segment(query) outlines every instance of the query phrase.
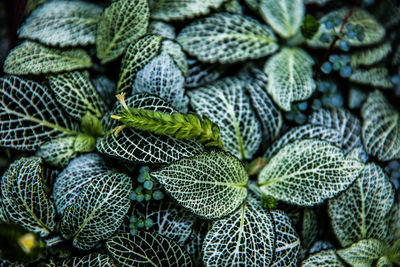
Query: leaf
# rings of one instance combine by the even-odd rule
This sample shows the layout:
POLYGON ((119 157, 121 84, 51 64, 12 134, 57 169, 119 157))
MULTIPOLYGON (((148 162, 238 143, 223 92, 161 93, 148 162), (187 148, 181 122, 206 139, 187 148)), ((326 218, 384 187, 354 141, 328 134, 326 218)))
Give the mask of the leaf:
POLYGON ((374 163, 369 163, 364 169, 354 183, 344 192, 336 198, 328 201, 329 205, 328 211, 331 218, 334 231, 339 241, 343 247, 347 246, 362 239, 374 238, 384 240, 388 234, 388 223, 387 218, 394 201, 394 191, 393 187, 381 168, 374 163))
POLYGON ((277 40, 273 33, 268 27, 249 17, 235 14, 223 13, 219 13, 214 15, 193 23, 185 27, 178 35, 177 40, 188 54, 195 57, 202 62, 215 63, 217 62, 223 64, 236 62, 260 58, 275 52, 278 48, 277 40))
POLYGON ((0 145, 3 146, 21 150, 27 150, 34 151, 39 146, 51 138, 77 134, 76 130, 77 126, 67 118, 56 102, 52 97, 48 89, 33 81, 21 79, 15 76, 9 76, 4 78, 0 78, 1 101, 0 106, 0 145))
POLYGON ((93 266, 106 267, 110 267, 114 266, 114 265, 111 259, 106 255, 96 253, 92 253, 87 255, 83 257, 74 257, 70 258, 62 263, 61 267, 76 267, 93 266))
POLYGON ((189 68, 188 72, 188 76, 185 81, 185 88, 193 88, 205 85, 205 84, 210 83, 216 80, 221 77, 225 69, 224 65, 218 64, 209 64, 203 63, 194 59, 188 59, 188 64, 189 68))
POLYGON ((281 266, 298 266, 297 263, 298 254, 300 249, 300 240, 288 216, 284 212, 277 210, 279 211, 272 211, 271 213, 275 226, 275 233, 276 239, 274 259, 272 266, 276 267, 281 266))
POLYGON ((80 192, 73 204, 65 208, 62 216, 61 229, 62 236, 67 239, 72 239, 73 245, 78 248, 85 250, 93 248, 99 241, 107 239, 118 229, 126 216, 130 206, 130 202, 129 195, 133 189, 130 177, 121 173, 107 172, 91 180, 80 192))
POLYGON ((326 109, 322 109, 315 111, 308 117, 308 121, 313 125, 322 126, 335 130, 339 133, 340 143, 342 143, 338 146, 343 148, 345 154, 349 153, 354 148, 362 145, 361 140, 361 123, 359 119, 354 115, 347 110, 343 108, 328 108, 326 109))
POLYGON ((151 20, 149 26, 148 30, 148 34, 155 35, 159 35, 163 37, 164 38, 173 40, 176 39, 176 34, 174 26, 173 26, 162 21, 155 20, 151 20))
POLYGON ((303 36, 307 39, 312 39, 314 36, 318 31, 321 24, 317 21, 316 20, 312 15, 308 14, 306 15, 304 19, 303 24, 300 29, 303 36))
MULTIPOLYGON (((177 139, 177 138, 138 131, 126 128, 117 135, 111 134, 98 140, 97 145, 98 151, 110 156, 129 161, 145 163, 167 163, 178 160, 183 157, 190 157, 204 150, 202 145, 193 141, 177 139)), ((171 114, 177 111, 160 98, 153 96, 139 95, 135 95, 126 99, 127 106, 134 108, 153 110, 171 114)), ((120 104, 116 104, 112 111, 105 115, 102 121, 105 131, 109 131, 118 125, 118 121, 110 118, 110 114, 117 114, 120 110, 120 104)))
POLYGON ((164 52, 161 53, 161 54, 155 57, 146 65, 141 70, 136 73, 136 77, 133 83, 132 90, 132 94, 145 93, 158 96, 170 104, 179 111, 183 112, 187 111, 188 98, 184 96, 185 90, 183 86, 184 84, 184 76, 176 64, 171 56, 164 52))
POLYGON ((249 97, 245 93, 245 89, 246 83, 236 78, 228 78, 224 79, 194 90, 188 92, 190 99, 190 104, 197 114, 205 116, 218 125, 225 126, 220 129, 220 137, 225 149, 241 159, 251 159, 260 146, 262 136, 261 127, 254 111, 252 110, 249 97))
POLYGON ((299 30, 302 24, 305 12, 305 7, 302 0, 282 0, 278 2, 266 0, 261 0, 259 8, 260 8, 261 14, 265 21, 282 37, 287 39, 295 35, 299 30))
POLYGON ((245 89, 249 93, 250 97, 251 105, 255 111, 260 122, 262 127, 263 133, 263 140, 262 144, 268 144, 277 137, 281 129, 282 125, 282 116, 279 110, 275 106, 264 89, 266 86, 268 81, 267 77, 261 70, 257 69, 253 69, 254 75, 254 80, 251 82, 247 82, 245 89))
POLYGON ((269 146, 268 147, 264 155, 265 158, 268 159, 272 158, 278 151, 288 144, 293 142, 297 140, 312 139, 317 139, 323 141, 329 142, 336 146, 341 147, 341 139, 338 131, 334 129, 323 126, 318 126, 309 124, 305 124, 305 125, 292 128, 284 134, 278 139, 269 146))
POLYGON ((337 253, 344 261, 352 266, 372 266, 372 263, 377 260, 384 255, 384 251, 386 247, 382 242, 376 239, 365 239, 353 244, 350 247, 338 250, 337 253))
POLYGON ((362 139, 367 153, 375 157, 381 161, 386 161, 400 158, 400 129, 399 114, 388 102, 379 90, 375 90, 374 92, 370 93, 367 100, 362 107, 361 114, 363 119, 362 132, 362 139))
POLYGON ((363 69, 359 68, 354 71, 351 75, 349 79, 353 82, 361 84, 363 84, 375 87, 388 88, 393 88, 393 85, 389 76, 389 73, 387 68, 383 67, 373 67, 375 68, 367 69, 363 69))
POLYGON ((149 174, 158 181, 171 196, 177 202, 197 215, 207 219, 216 219, 221 218, 235 211, 242 203, 247 195, 247 188, 248 176, 242 164, 238 159, 227 153, 222 151, 209 151, 200 153, 190 158, 184 158, 170 164, 156 171, 153 171, 149 174))
MULTIPOLYGON (((375 44, 379 42, 384 38, 385 34, 385 28, 377 22, 375 18, 365 10, 356 7, 347 21, 347 24, 359 25, 359 26, 363 27, 365 36, 361 42, 356 38, 350 39, 346 36, 347 32, 346 26, 342 32, 345 36, 342 37, 342 40, 346 41, 350 46, 357 47, 365 46, 375 44)), ((341 25, 336 26, 332 29, 327 29, 324 23, 334 18, 338 18, 342 22, 349 13, 350 9, 347 7, 341 9, 333 11, 327 14, 320 19, 321 26, 318 32, 312 40, 308 40, 307 43, 312 47, 321 47, 328 48, 330 44, 328 41, 328 43, 320 41, 320 36, 325 33, 329 34, 334 35, 334 32, 339 32, 341 25)), ((339 47, 339 42, 336 42, 335 47, 339 47)))
POLYGON ((326 199, 331 198, 348 188, 352 182, 356 179, 362 169, 363 165, 361 162, 351 159, 345 159, 342 150, 324 141, 312 140, 299 140, 285 146, 274 156, 259 174, 258 181, 260 188, 265 194, 286 202, 297 205, 310 206, 321 203, 326 199))
POLYGON ((77 48, 64 49, 52 48, 36 43, 29 41, 24 41, 23 43, 13 49, 8 55, 4 63, 4 72, 8 74, 19 75, 26 75, 30 74, 35 75, 52 73, 56 73, 92 67, 91 59, 85 50, 77 48))
POLYGON ((247 201, 234 213, 227 217, 221 220, 215 221, 211 229, 207 234, 203 243, 203 261, 206 266, 230 266, 234 265, 253 266, 268 266, 272 265, 275 246, 274 238, 275 238, 273 218, 269 212, 261 206, 260 201, 250 196, 247 201))
POLYGON ((69 136, 67 137, 62 137, 53 139, 42 144, 38 150, 35 155, 42 158, 45 162, 51 165, 56 167, 60 167, 64 168, 69 162, 72 158, 76 156, 78 152, 74 150, 74 144, 77 136, 69 136))
POLYGON ((55 230, 56 226, 55 219, 55 209, 53 204, 48 198, 46 194, 43 182, 41 162, 41 158, 21 158, 10 165, 2 177, 1 180, 2 206, 7 215, 7 219, 22 226, 28 230, 39 234, 43 237, 48 235, 55 230))
POLYGON ((188 64, 186 56, 184 52, 179 44, 173 41, 169 40, 164 40, 162 43, 162 47, 161 52, 164 53, 168 54, 173 60, 176 65, 180 70, 185 77, 187 77, 188 73, 188 64))
POLYGON ((115 59, 121 55, 129 44, 134 43, 146 33, 149 21, 149 8, 146 0, 119 0, 113 2, 110 6, 106 8, 102 15, 98 24, 97 32, 96 47, 97 55, 103 64, 107 63, 115 59))
POLYGON ((52 75, 47 77, 48 82, 58 101, 69 115, 79 120, 83 118, 86 113, 90 112, 100 118, 105 111, 105 104, 88 78, 90 74, 86 71, 82 72, 78 71, 73 72, 69 72, 56 75, 52 75))
POLYGON ((183 267, 192 266, 192 262, 187 252, 174 242, 156 233, 140 232, 137 235, 133 236, 128 233, 118 234, 107 241, 106 246, 107 249, 113 258, 122 266, 136 266, 140 267, 149 266, 181 266, 183 267))
POLYGON ((82 190, 92 181, 100 179, 98 178, 111 170, 100 155, 95 153, 91 153, 78 157, 71 161, 67 167, 58 175, 54 183, 52 198, 59 214, 63 214, 64 210, 69 206, 75 203, 82 190))
POLYGON ((312 255, 302 262, 301 267, 322 267, 326 266, 333 267, 344 267, 344 264, 341 262, 336 254, 335 250, 331 249, 327 250, 324 250, 318 253, 312 255))
POLYGON ((37 41, 50 46, 58 46, 62 47, 71 46, 81 46, 95 44, 95 40, 97 23, 103 9, 96 5, 81 1, 67 2, 69 1, 59 1, 57 2, 48 2, 34 10, 19 31, 19 38, 25 38, 37 41))
POLYGON ((393 265, 389 258, 387 256, 383 256, 379 258, 376 264, 376 267, 392 267, 393 265))
POLYGON ((157 35, 146 35, 140 39, 136 42, 129 45, 126 51, 122 60, 121 66, 121 70, 117 86, 117 93, 125 92, 129 92, 132 88, 133 82, 135 79, 137 72, 144 68, 151 60, 159 54, 161 46, 162 37, 157 35))
POLYGON ((151 11, 151 19, 157 19, 167 21, 177 20, 181 20, 193 18, 202 15, 206 15, 210 13, 212 9, 218 9, 225 0, 186 0, 184 1, 180 0, 160 1, 154 0, 150 1, 151 11))
POLYGON ((264 69, 265 74, 267 74, 268 78, 267 92, 273 99, 276 104, 285 111, 290 111, 292 102, 308 99, 315 90, 316 86, 313 76, 312 67, 314 60, 304 50, 297 48, 283 48, 280 52, 269 58, 265 64, 264 69))
POLYGON ((203 241, 210 227, 211 223, 211 222, 202 221, 204 222, 200 224, 195 224, 192 230, 192 232, 187 241, 185 245, 185 248, 188 253, 191 257, 195 266, 199 266, 203 264, 202 259, 202 249, 203 241))
POLYGON ((359 66, 369 66, 379 62, 386 58, 388 55, 392 50, 392 46, 390 42, 386 42, 374 48, 367 49, 352 53, 350 56, 351 60, 350 64, 353 69, 359 66))

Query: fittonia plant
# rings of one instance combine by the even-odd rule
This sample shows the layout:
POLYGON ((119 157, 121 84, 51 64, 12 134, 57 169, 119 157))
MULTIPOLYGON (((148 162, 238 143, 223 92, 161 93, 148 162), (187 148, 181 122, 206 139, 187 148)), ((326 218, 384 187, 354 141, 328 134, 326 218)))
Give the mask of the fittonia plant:
POLYGON ((26 20, 18 31, 19 41, 9 53, 3 65, 5 74, 0 80, 0 147, 2 161, 7 161, 0 185, 0 221, 2 244, 0 248, 1 265, 28 263, 32 265, 61 266, 375 266, 400 265, 400 202, 396 196, 400 174, 400 123, 398 106, 400 82, 399 7, 394 0, 369 1, 291 0, 186 0, 152 1, 138 0, 94 1, 40 0, 29 2, 26 20))

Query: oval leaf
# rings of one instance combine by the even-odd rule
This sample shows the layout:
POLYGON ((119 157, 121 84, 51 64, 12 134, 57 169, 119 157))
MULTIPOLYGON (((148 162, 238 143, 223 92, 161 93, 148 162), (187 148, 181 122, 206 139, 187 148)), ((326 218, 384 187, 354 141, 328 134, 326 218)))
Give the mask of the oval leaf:
POLYGON ((368 69, 364 69, 358 68, 352 73, 349 79, 353 82, 361 84, 363 84, 376 87, 387 88, 393 88, 393 83, 392 83, 390 78, 388 69, 385 67, 376 67, 374 68, 368 69))
POLYGON ((141 267, 150 266, 177 266, 188 267, 193 265, 187 252, 174 242, 156 233, 140 232, 137 235, 133 236, 127 233, 116 235, 106 242, 106 248, 117 262, 123 266, 137 266, 141 267))
POLYGON ((56 138, 42 144, 38 150, 35 155, 42 158, 45 162, 51 165, 56 167, 60 167, 64 168, 68 164, 71 159, 76 156, 78 152, 74 150, 74 144, 77 136, 69 136, 67 137, 56 138))
POLYGON ((324 141, 312 140, 300 140, 287 145, 278 152, 269 162, 259 174, 258 181, 261 189, 266 195, 270 195, 279 200, 298 205, 311 206, 322 202, 326 199, 331 198, 348 188, 352 182, 356 179, 362 169, 363 165, 359 161, 351 159, 345 159, 342 151, 338 148, 324 141))
POLYGON ((26 75, 31 74, 35 75, 61 72, 87 68, 92 66, 91 58, 90 57, 85 50, 76 48, 66 49, 50 48, 34 42, 26 41, 13 49, 8 55, 4 63, 4 72, 16 75, 26 75))
POLYGON ((220 151, 212 151, 198 154, 193 157, 179 160, 157 171, 151 172, 151 176, 161 183, 164 188, 177 202, 197 215, 209 219, 214 219, 221 218, 231 213, 238 208, 247 196, 247 186, 248 176, 242 164, 238 159, 227 153, 220 151))
POLYGON ((384 255, 386 249, 387 249, 385 245, 380 241, 376 239, 366 239, 358 242, 345 249, 338 250, 337 253, 344 261, 352 266, 372 266, 373 262, 374 262, 384 255))
POLYGON ((322 267, 326 266, 333 267, 344 267, 344 264, 341 262, 336 254, 335 250, 331 249, 329 250, 325 250, 318 253, 312 255, 302 262, 301 267, 322 267))
POLYGON ((146 0, 119 0, 114 2, 108 7, 107 7, 102 15, 98 24, 96 46, 97 55, 101 60, 103 64, 112 61, 121 55, 129 44, 134 42, 146 33, 149 21, 149 8, 146 0))
POLYGON ((267 93, 271 95, 275 103, 285 111, 290 111, 292 102, 308 99, 317 87, 313 78, 312 65, 314 61, 304 50, 297 48, 283 48, 280 52, 268 59, 264 67, 264 72, 268 77, 267 93))
POLYGON ((178 36, 177 40, 182 46, 187 53, 203 62, 213 63, 218 62, 222 64, 231 63, 242 61, 249 59, 256 59, 270 54, 278 49, 277 40, 273 33, 268 27, 249 17, 235 14, 223 13, 219 13, 202 20, 193 23, 183 29, 178 36))

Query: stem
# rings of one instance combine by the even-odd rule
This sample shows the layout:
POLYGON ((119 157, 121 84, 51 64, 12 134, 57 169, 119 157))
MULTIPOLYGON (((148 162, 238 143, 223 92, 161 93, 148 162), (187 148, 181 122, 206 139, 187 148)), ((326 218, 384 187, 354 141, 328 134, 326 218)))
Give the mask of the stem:
POLYGON ((64 241, 64 239, 62 237, 58 236, 54 237, 53 237, 49 239, 44 240, 46 244, 47 247, 51 247, 60 243, 64 241))

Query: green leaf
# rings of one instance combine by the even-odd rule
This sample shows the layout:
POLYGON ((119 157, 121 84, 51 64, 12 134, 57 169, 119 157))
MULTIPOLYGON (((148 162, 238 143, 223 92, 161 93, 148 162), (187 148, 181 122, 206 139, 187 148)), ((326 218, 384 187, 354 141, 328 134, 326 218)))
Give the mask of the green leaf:
POLYGON ((393 265, 389 258, 387 256, 383 256, 379 258, 376 264, 376 267, 392 267, 393 265))
POLYGON ((301 27, 301 32, 304 37, 308 39, 312 39, 313 37, 318 31, 321 24, 317 21, 316 20, 312 15, 308 14, 307 15, 304 19, 303 24, 301 27))
POLYGON ((303 21, 304 16, 305 12, 305 7, 302 0, 281 0, 277 2, 273 1, 265 0, 261 0, 259 8, 260 8, 261 14, 265 21, 280 35, 284 38, 289 38, 293 36, 298 32, 303 21))
POLYGON ((379 62, 386 58, 388 55, 392 50, 392 46, 390 42, 386 42, 378 46, 371 48, 355 52, 350 55, 351 61, 350 63, 352 68, 355 68, 359 66, 369 66, 379 62))
POLYGON ((249 97, 246 95, 245 90, 246 83, 236 78, 228 78, 212 83, 200 88, 188 92, 190 99, 190 103, 196 113, 205 116, 218 125, 224 126, 220 130, 220 136, 225 149, 241 159, 251 159, 254 154, 258 149, 261 142, 262 134, 261 126, 251 106, 249 97))
MULTIPOLYGON (((341 39, 349 43, 351 46, 358 47, 370 45, 380 42, 384 38, 385 34, 385 28, 370 14, 366 11, 356 7, 347 21, 347 24, 359 25, 359 26, 363 27, 365 36, 363 40, 359 41, 357 38, 349 39, 347 36, 347 30, 345 26, 342 33, 345 35, 341 39)), ((320 41, 320 36, 325 33, 329 34, 333 36, 340 31, 341 24, 336 26, 332 29, 327 29, 324 23, 335 18, 339 19, 342 21, 348 16, 350 9, 347 7, 341 9, 333 11, 327 14, 320 19, 321 25, 318 32, 312 40, 308 40, 308 44, 312 47, 321 47, 328 48, 330 45, 330 43, 320 41)), ((335 47, 339 47, 339 42, 336 42, 335 47)))
POLYGON ((114 2, 108 7, 107 7, 102 15, 98 24, 96 46, 97 55, 103 64, 107 63, 115 59, 121 55, 129 44, 134 43, 146 33, 149 21, 149 8, 146 0, 119 0, 114 2))
POLYGON ((113 258, 122 266, 136 266, 140 267, 151 266, 180 266, 184 267, 193 266, 190 258, 186 251, 173 241, 166 238, 156 233, 140 232, 137 235, 133 236, 128 233, 118 234, 107 241, 106 246, 107 249, 113 258))
POLYGON ((151 14, 152 19, 158 19, 166 21, 177 20, 181 20, 193 18, 202 15, 206 15, 210 13, 212 9, 216 9, 220 7, 225 0, 175 0, 164 1, 150 0, 151 14))
POLYGON ((374 238, 384 240, 388 234, 388 223, 387 218, 394 201, 394 189, 388 178, 380 167, 374 163, 369 163, 364 169, 354 183, 344 192, 336 198, 329 201, 329 212, 332 222, 333 229, 339 241, 343 247, 347 246, 362 239, 374 238))
POLYGON ((91 59, 85 50, 77 48, 64 49, 52 48, 30 41, 24 41, 23 43, 13 49, 8 55, 4 63, 4 70, 7 74, 22 75, 26 75, 30 74, 35 75, 52 73, 56 73, 92 67, 91 59))
POLYGON ((342 150, 324 141, 312 140, 299 140, 285 146, 274 156, 259 174, 258 181, 260 188, 265 194, 289 203, 298 205, 311 206, 322 202, 326 199, 331 198, 348 188, 352 182, 356 179, 362 169, 363 164, 356 160, 350 159, 345 159, 342 150))
POLYGON ((95 44, 95 40, 97 23, 103 9, 96 5, 81 1, 75 1, 71 2, 65 1, 59 1, 57 2, 48 2, 33 11, 19 31, 19 38, 25 38, 37 41, 50 46, 58 46, 62 47, 71 46, 79 46, 95 44))
POLYGON ((389 76, 389 72, 387 68, 385 67, 374 67, 370 69, 367 69, 357 68, 351 75, 349 79, 353 82, 370 86, 384 88, 393 88, 393 85, 389 76))
POLYGON ((109 267, 113 267, 114 265, 112 261, 109 256, 101 254, 96 253, 92 253, 87 255, 83 257, 73 257, 68 259, 63 262, 62 263, 61 267, 81 267, 90 266, 109 267))
POLYGON ((327 250, 324 250, 310 256, 305 260, 302 262, 301 267, 323 267, 327 266, 332 267, 344 267, 344 265, 340 260, 336 254, 335 250, 331 249, 327 250))
POLYGON ((312 67, 314 60, 304 50, 297 48, 283 48, 280 52, 269 58, 265 64, 264 69, 265 74, 267 74, 268 78, 267 92, 273 99, 276 104, 285 111, 290 111, 292 102, 308 99, 315 90, 316 86, 313 76, 312 67))
POLYGON ((106 105, 90 81, 88 71, 75 71, 54 75, 48 76, 47 79, 50 86, 58 101, 69 115, 80 120, 89 112, 100 118, 105 111, 106 105))
POLYGON ((77 151, 74 150, 74 144, 77 136, 69 136, 67 137, 63 137, 55 138, 40 145, 39 149, 35 155, 42 158, 47 163, 53 166, 58 167, 64 168, 68 164, 71 159, 77 155, 77 151))
POLYGON ((227 217, 221 220, 215 221, 211 229, 207 234, 203 243, 203 261, 206 266, 225 266, 229 265, 258 266, 270 266, 273 260, 275 246, 274 242, 275 236, 273 219, 270 213, 262 207, 259 201, 250 196, 247 201, 234 213, 227 217))
POLYGON ((81 124, 81 131, 86 134, 94 137, 98 137, 102 135, 103 133, 103 127, 100 121, 97 117, 93 115, 89 112, 88 112, 82 117, 81 124))
POLYGON ((62 214, 67 207, 75 203, 82 190, 92 181, 98 180, 101 176, 110 171, 110 169, 99 154, 91 153, 78 157, 70 162, 68 166, 57 176, 53 186, 53 190, 52 199, 54 199, 55 205, 58 213, 62 214))
POLYGON ((92 152, 94 149, 96 145, 96 138, 95 138, 92 136, 85 134, 80 133, 76 138, 74 144, 74 151, 83 153, 86 152, 92 152))
POLYGON ((268 147, 264 155, 264 158, 269 159, 273 157, 278 151, 288 144, 293 142, 297 140, 310 139, 317 139, 323 141, 329 142, 336 146, 341 147, 341 140, 339 132, 334 129, 323 126, 312 125, 310 124, 305 124, 305 125, 292 128, 284 134, 278 139, 269 146, 268 147))
POLYGON ((54 204, 48 198, 45 192, 45 188, 43 182, 41 162, 41 158, 21 158, 10 165, 2 177, 1 180, 2 205, 4 210, 7 214, 7 219, 22 226, 26 229, 33 232, 38 233, 43 237, 48 235, 56 229, 55 216, 56 214, 54 204))
POLYGON ((146 35, 140 39, 136 42, 129 45, 126 51, 122 60, 121 66, 121 70, 117 86, 117 93, 128 92, 132 90, 133 81, 135 80, 136 74, 156 56, 158 55, 161 48, 162 37, 157 35, 146 35))
POLYGON ((367 266, 372 266, 373 262, 374 262, 384 255, 384 250, 385 252, 386 246, 382 242, 376 239, 365 239, 351 245, 350 247, 338 250, 337 253, 344 261, 352 266, 360 267, 367 266))
POLYGON ((275 228, 275 233, 276 239, 275 246, 274 261, 271 266, 275 267, 282 266, 297 266, 298 255, 300 248, 300 240, 288 216, 284 212, 280 211, 272 211, 271 214, 274 222, 275 228))
POLYGON ((0 90, 1 94, 0 111, 0 145, 17 149, 34 151, 39 146, 51 138, 77 134, 76 130, 78 125, 69 120, 62 110, 58 107, 58 103, 54 100, 49 90, 35 82, 21 79, 15 76, 8 76, 10 77, 0 78, 0 90))
POLYGON ((159 170, 150 173, 177 202, 197 215, 207 219, 216 219, 221 218, 235 211, 247 196, 247 186, 248 176, 241 162, 233 156, 223 151, 212 151, 200 153, 190 158, 181 159, 159 170))
POLYGON ((130 205, 129 195, 132 190, 132 183, 130 177, 121 173, 107 172, 91 180, 80 192, 73 204, 65 208, 62 218, 61 228, 61 232, 64 238, 68 239, 72 239, 73 245, 78 248, 86 250, 92 248, 100 241, 109 238, 120 226, 128 212, 130 205))
POLYGON ((361 114, 363 119, 362 132, 362 137, 363 143, 368 154, 376 157, 381 161, 386 161, 400 158, 400 127, 399 114, 388 102, 379 90, 375 90, 374 92, 370 93, 367 100, 362 107, 361 114))
POLYGON ((185 27, 179 34, 177 40, 188 54, 203 62, 215 63, 216 62, 223 64, 236 62, 260 58, 275 52, 278 48, 277 40, 273 33, 268 27, 249 17, 235 14, 223 13, 219 13, 214 15, 193 23, 185 27))
MULTIPOLYGON (((154 134, 146 132, 136 131, 126 128, 116 136, 112 134, 98 140, 97 144, 97 148, 99 152, 128 161, 147 163, 167 163, 178 160, 183 157, 187 157, 192 156, 204 150, 202 145, 193 141, 178 139, 173 137, 154 134)), ((127 106, 132 108, 153 110, 171 114, 177 111, 160 98, 153 96, 139 95, 135 95, 126 99, 127 106)), ((119 114, 121 107, 118 102, 111 112, 107 113, 103 118, 102 123, 105 131, 111 131, 114 127, 118 126, 118 121, 110 118, 110 114, 119 114)))

